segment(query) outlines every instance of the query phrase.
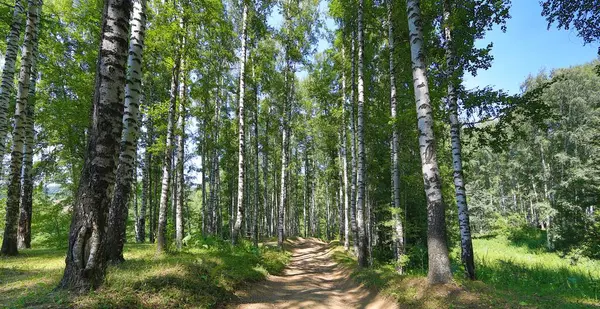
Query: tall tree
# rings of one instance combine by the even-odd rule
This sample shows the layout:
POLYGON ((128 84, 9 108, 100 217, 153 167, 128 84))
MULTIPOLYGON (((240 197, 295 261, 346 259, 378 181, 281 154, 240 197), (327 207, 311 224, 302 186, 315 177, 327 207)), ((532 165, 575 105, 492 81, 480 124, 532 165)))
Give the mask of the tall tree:
MULTIPOLYGON (((167 244, 166 239, 168 199, 171 185, 174 139, 175 116, 181 69, 182 54, 183 46, 179 46, 173 68, 171 77, 170 98, 167 124, 166 145, 164 155, 164 159, 162 163, 162 174, 161 189, 159 209, 157 235, 157 253, 163 253, 166 249, 167 244)), ((180 27, 183 28, 183 21, 180 21, 180 27)))
POLYGON ((115 178, 115 172, 119 151, 119 139, 121 135, 124 93, 126 78, 126 60, 130 13, 132 4, 127 0, 105 0, 102 21, 102 33, 96 80, 96 87, 93 99, 93 110, 86 157, 73 212, 64 274, 59 287, 82 292, 99 286, 104 280, 106 269, 106 256, 105 252, 107 220, 115 178))
MULTIPOLYGON (((185 62, 186 53, 184 50, 182 61, 182 70, 179 93, 180 102, 179 106, 178 125, 179 135, 178 137, 176 175, 177 188, 176 197, 177 203, 175 206, 175 224, 176 238, 175 236, 177 250, 181 250, 183 243, 183 227, 184 229, 183 215, 185 188, 184 161, 185 153, 185 144, 186 138, 185 134, 186 120, 185 122, 187 109, 186 110, 187 78, 187 74, 185 62)), ((185 41, 183 46, 186 46, 185 41)))
POLYGON ((115 263, 124 262, 123 249, 126 236, 126 225, 128 209, 127 205, 132 193, 132 185, 136 180, 135 161, 137 157, 137 146, 139 127, 139 109, 141 92, 142 62, 142 56, 146 23, 146 0, 133 0, 133 9, 130 24, 131 28, 128 59, 127 64, 128 71, 125 89, 125 103, 123 119, 123 130, 121 140, 119 159, 116 177, 115 188, 109 212, 107 240, 111 245, 107 248, 108 260, 115 263))
POLYGON ((440 173, 437 161, 433 128, 433 113, 429 93, 429 88, 426 73, 426 67, 424 55, 423 25, 421 19, 420 0, 407 0, 407 10, 409 34, 409 39, 411 50, 413 83, 417 113, 419 138, 419 145, 425 191, 427 202, 427 216, 428 226, 427 233, 428 255, 428 282, 432 284, 445 283, 452 279, 447 245, 444 206, 442 197, 440 173))
POLYGON ((350 92, 351 100, 349 109, 350 113, 349 117, 350 126, 351 168, 350 211, 350 215, 354 254, 357 255, 359 250, 358 235, 358 230, 356 218, 357 176, 357 164, 356 129, 355 111, 356 103, 356 73, 355 75, 356 69, 355 61, 356 51, 355 44, 356 46, 355 31, 352 31, 351 46, 351 90, 350 92))
POLYGON ((400 214, 400 188, 399 157, 399 135, 397 123, 397 94, 395 74, 395 55, 393 17, 393 0, 387 0, 388 43, 389 53, 390 96, 391 117, 392 129, 391 149, 392 163, 392 191, 394 211, 393 210, 394 230, 394 242, 396 259, 397 263, 396 268, 399 273, 403 273, 402 262, 402 257, 404 254, 404 234, 402 220, 400 214))
POLYGON ((247 52, 247 35, 248 13, 248 5, 247 0, 243 0, 241 35, 240 74, 239 78, 238 101, 238 177, 237 192, 236 215, 232 233, 232 244, 237 244, 239 235, 241 231, 245 210, 244 206, 245 154, 245 110, 244 106, 245 86, 245 71, 247 52))
POLYGON ((21 178, 25 140, 26 111, 28 102, 32 63, 34 54, 33 47, 36 35, 36 30, 38 15, 38 9, 39 3, 35 0, 29 0, 28 5, 26 27, 22 51, 22 57, 17 92, 17 97, 13 125, 13 141, 11 153, 10 170, 6 202, 6 217, 3 241, 0 253, 4 255, 18 255, 17 241, 21 190, 21 178))
POLYGON ((146 234, 146 214, 147 210, 150 206, 150 197, 151 179, 150 177, 151 173, 150 169, 151 159, 151 155, 149 149, 148 149, 150 145, 149 140, 149 134, 147 124, 147 119, 141 122, 146 124, 146 133, 143 134, 142 142, 142 146, 146 149, 143 156, 141 160, 142 162, 141 166, 142 170, 142 188, 140 213, 137 218, 136 225, 137 225, 136 232, 136 242, 141 243, 145 242, 146 234))
MULTIPOLYGON (((343 174, 342 173, 343 181, 343 194, 344 212, 343 216, 344 244, 345 251, 349 250, 350 227, 349 224, 349 207, 350 191, 351 189, 348 182, 348 171, 347 148, 346 120, 349 107, 348 103, 353 101, 351 97, 349 101, 346 96, 346 70, 342 67, 342 96, 343 112, 342 121, 340 154, 343 174)), ((342 58, 343 60, 342 65, 345 67, 346 63, 345 50, 346 49, 342 48, 342 58)))
POLYGON ((38 74, 37 65, 39 33, 39 26, 42 7, 42 1, 36 6, 38 11, 34 33, 32 40, 32 50, 28 100, 25 112, 25 142, 23 154, 22 183, 22 187, 20 195, 20 213, 17 240, 19 249, 31 248, 31 226, 33 211, 33 163, 35 110, 36 90, 36 85, 38 74))
POLYGON ((288 50, 286 46, 286 62, 285 79, 286 87, 285 98, 283 103, 282 114, 282 138, 281 161, 280 200, 279 198, 277 227, 278 233, 278 245, 280 249, 283 249, 283 244, 285 237, 284 233, 285 209, 288 202, 287 185, 287 176, 289 160, 289 147, 290 133, 289 122, 291 115, 290 107, 291 103, 290 100, 291 96, 290 92, 290 83, 293 83, 293 79, 291 76, 290 68, 291 66, 288 54, 288 50))
MULTIPOLYGON (((10 31, 7 40, 6 52, 4 58, 4 66, 2 72, 2 78, 0 88, 0 158, 3 158, 6 150, 5 147, 5 141, 8 131, 8 108, 11 95, 14 90, 14 83, 15 65, 17 57, 20 34, 23 23, 23 19, 24 9, 21 0, 15 0, 13 15, 10 27, 10 31)), ((0 165, 0 174, 2 174, 2 168, 0 165)))
POLYGON ((257 82, 255 78, 255 69, 253 69, 254 97, 253 123, 254 147, 254 203, 253 220, 252 218, 253 226, 252 230, 253 232, 253 245, 258 248, 259 226, 258 222, 259 218, 259 211, 260 207, 259 194, 260 189, 259 186, 259 136, 258 122, 259 98, 259 87, 257 82))
POLYGON ((358 93, 357 110, 357 149, 358 154, 357 171, 357 195, 356 216, 358 235, 358 250, 357 254, 359 266, 364 267, 368 266, 368 241, 366 233, 366 224, 364 216, 366 193, 366 168, 364 130, 364 106, 365 102, 364 85, 364 27, 363 23, 364 7, 364 0, 359 0, 357 27, 358 55, 358 84, 357 89, 358 93))
POLYGON ((461 126, 458 117, 458 110, 457 97, 455 83, 456 82, 455 73, 456 62, 454 58, 452 35, 452 31, 450 27, 450 21, 451 7, 450 0, 444 0, 444 17, 444 26, 445 46, 447 89, 447 102, 449 110, 449 116, 452 152, 452 159, 454 172, 453 176, 455 188, 455 192, 458 209, 458 214, 461 242, 461 259, 464 266, 467 277, 474 281, 476 277, 475 272, 474 258, 469 219, 469 215, 465 189, 462 165, 461 140, 460 134, 461 126))

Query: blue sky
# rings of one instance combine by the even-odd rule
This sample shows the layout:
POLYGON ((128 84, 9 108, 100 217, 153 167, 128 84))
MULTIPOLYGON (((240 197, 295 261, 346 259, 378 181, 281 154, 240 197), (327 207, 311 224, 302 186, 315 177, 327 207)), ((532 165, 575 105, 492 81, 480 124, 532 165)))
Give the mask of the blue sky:
POLYGON ((585 63, 597 59, 598 44, 589 44, 583 47, 583 42, 574 30, 559 30, 554 27, 547 31, 547 23, 541 15, 541 7, 538 0, 514 0, 510 13, 512 17, 507 23, 507 32, 503 33, 498 27, 487 34, 485 39, 477 43, 482 47, 492 41, 494 45, 492 52, 494 59, 492 67, 486 71, 480 71, 476 77, 467 76, 464 83, 467 88, 480 87, 490 85, 498 89, 504 89, 512 93, 519 93, 521 84, 530 74, 534 75, 544 69, 548 71, 555 68, 561 68, 585 63))
MULTIPOLYGON (((487 33, 485 38, 477 42, 479 47, 483 47, 491 42, 495 45, 492 50, 494 60, 491 68, 487 70, 480 70, 477 76, 473 77, 469 74, 465 76, 464 85, 468 88, 491 86, 496 89, 503 89, 512 94, 520 92, 520 86, 529 75, 534 75, 543 70, 549 71, 553 69, 567 67, 582 64, 597 59, 598 43, 584 45, 582 40, 574 30, 559 30, 553 25, 548 31, 546 19, 541 16, 541 6, 538 0, 513 0, 510 12, 512 17, 507 22, 507 29, 506 34, 498 27, 487 33)), ((321 16, 325 19, 327 28, 331 30, 335 29, 335 24, 332 19, 326 17, 328 9, 328 1, 324 0, 320 6, 321 16)), ((269 19, 270 24, 277 27, 281 25, 281 17, 278 13, 269 19)), ((321 39, 317 48, 320 52, 330 46, 327 41, 321 39)), ((304 77, 307 72, 298 72, 299 77, 304 77)))

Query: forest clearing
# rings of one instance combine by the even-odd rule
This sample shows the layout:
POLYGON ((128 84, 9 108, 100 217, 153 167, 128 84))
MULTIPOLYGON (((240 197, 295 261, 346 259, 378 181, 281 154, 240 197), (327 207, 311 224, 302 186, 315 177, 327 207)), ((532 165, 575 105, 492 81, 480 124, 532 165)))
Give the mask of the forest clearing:
POLYGON ((124 0, 6 0, 0 8, 0 73, 0 272, 0 308, 377 308, 600 308, 600 0, 124 0))

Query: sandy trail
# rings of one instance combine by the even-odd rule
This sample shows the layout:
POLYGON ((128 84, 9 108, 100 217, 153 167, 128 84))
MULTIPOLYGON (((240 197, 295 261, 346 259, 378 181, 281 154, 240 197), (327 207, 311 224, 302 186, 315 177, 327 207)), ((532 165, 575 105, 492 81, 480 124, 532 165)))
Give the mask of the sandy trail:
POLYGON ((251 285, 248 291, 239 292, 240 299, 239 303, 231 307, 241 309, 285 308, 327 308, 331 309, 340 308, 359 308, 378 309, 399 308, 395 303, 360 285, 350 278, 348 271, 341 268, 331 258, 331 251, 325 243, 315 239, 300 239, 292 242, 292 258, 290 263, 280 276, 271 276, 265 281, 251 285))

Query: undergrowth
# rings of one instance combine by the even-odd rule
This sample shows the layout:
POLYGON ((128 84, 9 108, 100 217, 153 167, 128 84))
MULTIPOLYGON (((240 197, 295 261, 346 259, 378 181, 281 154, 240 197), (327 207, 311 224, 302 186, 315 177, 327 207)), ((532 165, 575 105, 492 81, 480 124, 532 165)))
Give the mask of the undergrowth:
POLYGON ((155 246, 150 244, 127 244, 125 248, 125 262, 108 268, 106 282, 101 288, 86 295, 72 295, 65 291, 53 291, 61 277, 64 266, 65 250, 34 249, 21 251, 20 257, 0 258, 0 307, 5 308, 38 307, 49 308, 73 307, 78 308, 211 308, 230 301, 234 296, 233 292, 243 284, 263 280, 269 273, 274 274, 281 272, 289 260, 291 254, 279 251, 274 247, 262 245, 255 249, 250 243, 244 242, 239 246, 233 247, 227 242, 214 239, 204 239, 195 241, 181 252, 173 252, 155 257, 155 246))

